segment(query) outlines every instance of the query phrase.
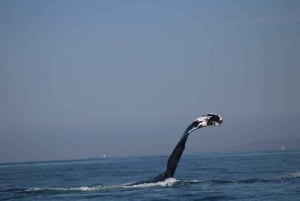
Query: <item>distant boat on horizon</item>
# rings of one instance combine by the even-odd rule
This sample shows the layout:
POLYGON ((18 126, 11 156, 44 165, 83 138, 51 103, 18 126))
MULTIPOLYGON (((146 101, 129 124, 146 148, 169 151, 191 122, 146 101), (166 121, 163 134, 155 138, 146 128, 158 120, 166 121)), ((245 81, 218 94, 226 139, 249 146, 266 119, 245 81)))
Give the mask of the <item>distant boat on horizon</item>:
POLYGON ((285 151, 286 149, 286 147, 284 145, 280 147, 281 152, 282 151, 285 151))

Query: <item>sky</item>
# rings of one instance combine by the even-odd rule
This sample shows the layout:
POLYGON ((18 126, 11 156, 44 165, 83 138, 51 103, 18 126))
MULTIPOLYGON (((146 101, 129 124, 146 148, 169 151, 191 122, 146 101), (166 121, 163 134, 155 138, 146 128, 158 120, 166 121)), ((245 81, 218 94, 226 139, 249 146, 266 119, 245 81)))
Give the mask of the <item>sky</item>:
POLYGON ((300 1, 255 0, 251 1, 192 1, 146 1, 48 0, 44 1, 34 0, 21 1, 13 0, 0 0, 0 7, 0 162, 32 161, 41 160, 57 160, 106 156, 166 155, 170 153, 185 129, 194 119, 203 114, 210 112, 221 114, 225 119, 221 127, 201 129, 191 136, 187 144, 186 153, 275 150, 283 146, 288 150, 300 150, 300 125, 298 121, 300 116, 300 78, 300 1))

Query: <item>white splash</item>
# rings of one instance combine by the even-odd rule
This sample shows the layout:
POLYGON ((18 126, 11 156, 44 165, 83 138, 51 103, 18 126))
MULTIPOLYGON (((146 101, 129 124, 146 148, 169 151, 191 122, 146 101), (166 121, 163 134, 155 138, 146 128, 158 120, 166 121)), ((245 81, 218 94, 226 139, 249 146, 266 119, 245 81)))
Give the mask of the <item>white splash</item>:
POLYGON ((129 188, 132 187, 148 187, 163 186, 161 187, 171 186, 175 184, 177 182, 178 182, 180 181, 174 178, 169 178, 163 181, 156 182, 150 183, 139 184, 130 186, 128 186, 129 188))
POLYGON ((298 171, 296 172, 284 175, 277 177, 280 179, 287 179, 296 178, 300 177, 300 171, 298 171))
POLYGON ((90 186, 92 187, 84 186, 81 186, 77 187, 50 187, 38 188, 40 187, 35 188, 31 188, 24 190, 27 192, 33 192, 50 191, 83 191, 98 191, 111 189, 121 187, 119 186, 90 186))
POLYGON ((134 185, 126 184, 119 185, 115 185, 101 186, 102 185, 96 186, 89 186, 69 187, 43 187, 29 188, 24 191, 27 192, 58 192, 56 193, 63 192, 76 192, 80 191, 84 192, 91 191, 102 191, 118 189, 124 188, 128 189, 129 188, 139 188, 152 187, 159 186, 163 187, 170 186, 174 185, 177 181, 178 182, 180 181, 174 178, 169 178, 163 181, 151 183, 147 183, 134 185))

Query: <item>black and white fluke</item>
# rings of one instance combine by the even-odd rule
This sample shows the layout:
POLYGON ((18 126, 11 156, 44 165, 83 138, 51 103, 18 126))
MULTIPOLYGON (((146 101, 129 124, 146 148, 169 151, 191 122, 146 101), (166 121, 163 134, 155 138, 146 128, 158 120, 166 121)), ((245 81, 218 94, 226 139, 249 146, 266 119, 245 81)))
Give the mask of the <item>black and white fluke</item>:
POLYGON ((165 179, 173 177, 174 175, 179 161, 185 148, 185 145, 188 137, 191 133, 200 128, 210 126, 217 126, 223 123, 223 117, 217 114, 213 113, 209 113, 206 115, 201 116, 196 119, 187 127, 180 140, 177 144, 173 151, 168 160, 166 169, 164 173, 160 174, 154 178, 150 180, 138 182, 133 184, 134 185, 146 183, 151 183, 155 182, 164 181, 165 179))

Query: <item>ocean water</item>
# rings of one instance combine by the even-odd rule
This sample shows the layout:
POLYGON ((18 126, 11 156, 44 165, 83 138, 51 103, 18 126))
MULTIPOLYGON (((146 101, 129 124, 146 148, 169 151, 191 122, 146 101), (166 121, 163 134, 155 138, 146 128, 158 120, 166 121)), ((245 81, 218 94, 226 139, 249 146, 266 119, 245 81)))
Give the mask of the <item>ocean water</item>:
POLYGON ((300 200, 300 152, 272 152, 270 153, 225 154, 183 155, 178 167, 175 177, 162 182, 136 185, 133 186, 129 184, 140 181, 156 176, 164 170, 168 156, 108 158, 89 160, 57 161, 22 163, 0 164, 0 200, 39 200, 43 201, 54 200, 119 200, 124 201, 133 200, 234 200, 253 201, 257 200, 287 201, 300 200))

